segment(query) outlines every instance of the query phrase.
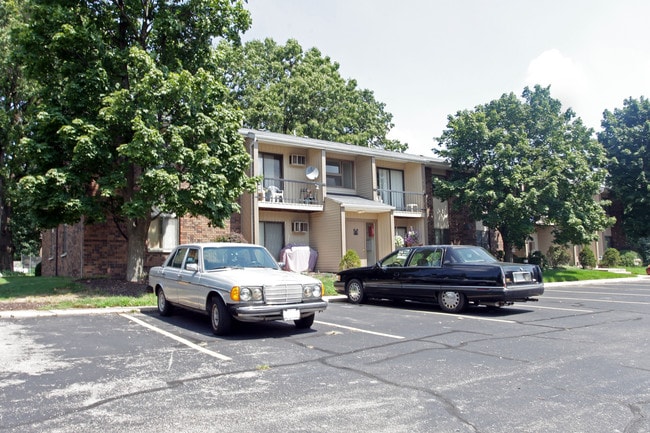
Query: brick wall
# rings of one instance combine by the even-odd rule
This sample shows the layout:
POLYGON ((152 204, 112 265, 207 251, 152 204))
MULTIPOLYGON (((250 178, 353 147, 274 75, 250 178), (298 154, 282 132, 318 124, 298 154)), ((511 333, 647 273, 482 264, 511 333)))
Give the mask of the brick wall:
MULTIPOLYGON (((109 222, 87 225, 81 222, 74 225, 62 225, 52 230, 47 230, 42 233, 42 259, 41 272, 43 276, 69 276, 75 278, 105 277, 122 279, 126 277, 127 253, 127 242, 113 222, 109 222)), ((224 228, 210 227, 207 218, 201 217, 184 217, 179 220, 179 243, 204 242, 213 241, 220 235, 229 233, 231 224, 227 220, 224 228)), ((146 272, 152 267, 162 264, 169 252, 146 252, 144 266, 146 272)), ((240 220, 233 215, 233 219, 236 223, 240 220)))
POLYGON ((230 225, 229 221, 225 221, 225 228, 213 227, 210 226, 207 218, 202 216, 198 217, 184 217, 180 218, 179 231, 180 243, 208 242, 215 241, 218 236, 230 233, 230 225))
POLYGON ((84 250, 84 277, 99 277, 122 278, 126 278, 126 268, 127 242, 113 222, 106 222, 98 224, 88 225, 85 227, 84 250))

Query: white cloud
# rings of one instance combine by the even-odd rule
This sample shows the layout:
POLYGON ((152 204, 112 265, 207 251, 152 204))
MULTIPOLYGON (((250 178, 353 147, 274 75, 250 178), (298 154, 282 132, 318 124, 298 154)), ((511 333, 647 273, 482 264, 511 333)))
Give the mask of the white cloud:
POLYGON ((525 81, 526 85, 531 87, 537 84, 545 87, 551 85, 551 96, 560 100, 565 108, 571 107, 575 110, 589 95, 590 81, 582 65, 575 61, 571 58, 564 55, 557 49, 551 49, 544 52, 534 59, 529 64, 525 81))

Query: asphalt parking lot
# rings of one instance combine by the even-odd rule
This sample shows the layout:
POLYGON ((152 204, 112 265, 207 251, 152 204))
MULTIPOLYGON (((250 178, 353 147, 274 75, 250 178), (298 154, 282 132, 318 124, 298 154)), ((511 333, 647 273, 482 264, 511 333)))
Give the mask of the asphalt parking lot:
POLYGON ((548 285, 539 302, 520 304, 500 309, 474 308, 462 315, 443 314, 436 306, 411 303, 374 302, 363 306, 334 301, 317 319, 312 330, 301 331, 286 323, 241 326, 229 337, 213 337, 206 317, 180 312, 164 319, 151 311, 31 317, 27 315, 0 319, 0 432, 267 432, 590 432, 650 432, 650 279, 640 278, 627 281, 562 286, 548 285))

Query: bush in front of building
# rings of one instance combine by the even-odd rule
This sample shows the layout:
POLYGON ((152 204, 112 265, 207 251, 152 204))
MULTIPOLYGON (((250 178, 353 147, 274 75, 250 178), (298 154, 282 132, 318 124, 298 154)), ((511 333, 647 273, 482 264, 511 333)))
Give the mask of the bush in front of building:
POLYGON ((544 269, 548 267, 548 261, 547 259, 541 251, 535 251, 528 255, 528 263, 537 265, 544 269))
POLYGON ((356 251, 349 249, 342 258, 339 265, 339 270, 344 270, 352 268, 360 267, 361 265, 360 257, 356 251))
POLYGON ((581 267, 584 269, 591 268, 596 268, 597 262, 595 255, 591 249, 587 246, 583 246, 582 250, 580 252, 578 257, 580 262, 581 267))
POLYGON ((620 254, 618 250, 614 248, 607 248, 604 253, 602 258, 600 262, 601 267, 614 267, 619 266, 620 262, 620 254))
POLYGON ((229 232, 231 233, 224 234, 217 237, 214 241, 214 242, 237 243, 248 243, 248 242, 244 237, 244 236, 239 233, 233 232, 229 232))
POLYGON ((620 266, 627 267, 637 267, 642 265, 642 260, 639 254, 635 251, 627 251, 621 252, 620 261, 620 266))
POLYGON ((570 263, 570 256, 566 248, 562 246, 556 245, 551 245, 547 252, 548 267, 555 268, 566 266, 570 263))

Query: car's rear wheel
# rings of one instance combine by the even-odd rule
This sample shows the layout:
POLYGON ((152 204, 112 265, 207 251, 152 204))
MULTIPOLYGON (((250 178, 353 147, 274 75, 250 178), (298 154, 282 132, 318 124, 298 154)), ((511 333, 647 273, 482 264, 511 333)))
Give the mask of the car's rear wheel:
POLYGON ((458 313, 462 311, 466 306, 467 301, 465 296, 463 293, 456 291, 443 291, 438 294, 438 302, 442 310, 449 313, 458 313))
POLYGON ((159 288, 156 293, 157 297, 157 305, 158 311, 161 316, 169 316, 172 311, 172 307, 166 297, 163 289, 159 288))
POLYGON ((354 303, 352 304, 357 304, 361 303, 365 301, 365 294, 363 285, 362 281, 357 279, 353 279, 348 282, 347 287, 347 294, 349 302, 354 303))
POLYGON ((294 321, 296 328, 301 329, 310 329, 313 324, 315 317, 315 313, 314 313, 294 321))
POLYGON ((215 295, 211 299, 209 307, 209 313, 211 326, 212 330, 215 335, 225 335, 229 333, 231 329, 233 319, 223 301, 220 297, 215 295))

